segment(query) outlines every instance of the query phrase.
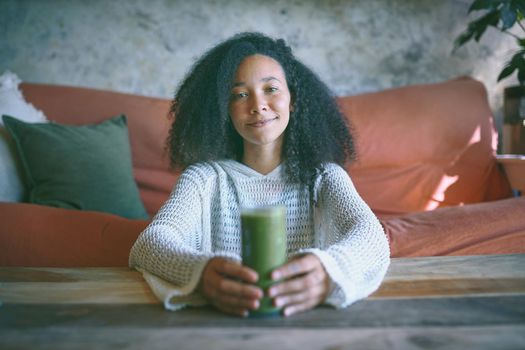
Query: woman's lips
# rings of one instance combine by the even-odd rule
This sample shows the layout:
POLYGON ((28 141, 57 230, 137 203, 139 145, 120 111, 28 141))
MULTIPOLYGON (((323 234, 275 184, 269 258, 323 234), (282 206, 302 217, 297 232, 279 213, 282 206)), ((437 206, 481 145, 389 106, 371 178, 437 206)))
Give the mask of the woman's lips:
POLYGON ((253 123, 249 123, 248 126, 254 127, 259 128, 257 127, 262 127, 275 120, 279 117, 277 116, 275 117, 266 119, 258 121, 253 123))

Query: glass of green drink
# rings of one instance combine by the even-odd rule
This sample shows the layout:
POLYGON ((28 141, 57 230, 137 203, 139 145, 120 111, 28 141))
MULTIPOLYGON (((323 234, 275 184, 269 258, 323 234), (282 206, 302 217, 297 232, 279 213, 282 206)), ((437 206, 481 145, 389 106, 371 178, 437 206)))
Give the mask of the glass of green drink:
MULTIPOLYGON (((271 278, 271 272, 276 268, 286 263, 286 208, 282 206, 269 206, 267 207, 247 208, 241 210, 242 240, 242 263, 254 270, 260 275, 257 284, 266 293, 269 287, 275 283, 271 278)), ((260 302, 260 307, 256 310, 250 312, 250 317, 262 317, 280 315, 280 310, 272 305, 271 298, 264 296, 260 302)))

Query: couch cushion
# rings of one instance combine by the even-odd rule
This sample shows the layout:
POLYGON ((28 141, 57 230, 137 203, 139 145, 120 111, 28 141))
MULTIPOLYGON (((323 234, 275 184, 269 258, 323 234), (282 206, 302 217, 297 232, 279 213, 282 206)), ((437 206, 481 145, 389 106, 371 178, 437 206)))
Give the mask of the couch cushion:
POLYGON ((342 110, 349 118, 354 129, 358 159, 348 169, 357 188, 367 203, 378 213, 402 214, 417 211, 431 210, 440 207, 466 204, 509 197, 511 192, 508 184, 497 167, 495 157, 497 137, 484 86, 479 82, 470 78, 463 78, 442 83, 404 87, 339 99, 342 110))
POLYGON ((67 208, 99 211, 116 214, 129 218, 146 218, 147 214, 140 199, 137 186, 133 178, 126 120, 124 116, 109 119, 99 124, 79 126, 73 126, 54 123, 39 123, 29 124, 16 119, 4 116, 4 122, 14 140, 26 175, 29 195, 27 200, 31 203, 67 208))
POLYGON ((128 266, 128 258, 130 249, 140 233, 149 222, 145 220, 130 220, 115 215, 90 211, 81 211, 22 203, 0 203, 0 211, 2 215, 0 234, 0 266, 18 266, 81 267, 128 266))
POLYGON ((400 217, 382 218, 381 221, 389 238, 392 257, 403 257, 455 255, 506 254, 525 253, 525 196, 501 200, 454 207, 441 208, 431 211, 408 214, 400 217))
POLYGON ((139 187, 141 198, 150 216, 156 212, 167 198, 176 180, 177 174, 169 170, 169 159, 167 150, 165 146, 171 121, 168 117, 170 106, 170 99, 156 98, 96 89, 45 84, 23 83, 20 86, 27 100, 43 111, 50 120, 65 124, 80 125, 98 123, 116 115, 125 114, 127 118, 131 147, 134 173, 135 179, 139 187))

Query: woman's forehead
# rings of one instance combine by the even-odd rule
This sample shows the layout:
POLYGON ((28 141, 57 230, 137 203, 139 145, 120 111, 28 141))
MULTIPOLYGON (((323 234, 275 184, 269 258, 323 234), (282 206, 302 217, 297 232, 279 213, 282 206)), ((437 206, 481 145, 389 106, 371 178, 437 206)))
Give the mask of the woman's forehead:
POLYGON ((286 81, 284 70, 278 61, 268 56, 259 54, 248 56, 242 60, 237 69, 235 77, 235 84, 239 83, 243 83, 245 79, 259 78, 261 80, 270 80, 275 79, 281 81, 281 82, 286 81))

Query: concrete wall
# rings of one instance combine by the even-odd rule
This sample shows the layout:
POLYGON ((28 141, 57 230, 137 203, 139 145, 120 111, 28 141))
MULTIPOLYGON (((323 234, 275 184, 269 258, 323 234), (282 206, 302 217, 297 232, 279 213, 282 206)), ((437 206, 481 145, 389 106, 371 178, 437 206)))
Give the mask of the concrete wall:
POLYGON ((239 31, 260 31, 272 36, 283 37, 290 43, 298 57, 320 75, 337 95, 354 94, 416 83, 436 82, 462 75, 471 75, 483 81, 487 86, 493 110, 500 115, 502 88, 516 81, 508 80, 496 85, 496 78, 514 46, 514 40, 493 30, 488 32, 480 44, 471 43, 452 55, 453 40, 466 26, 467 20, 478 16, 466 14, 471 1, 449 0, 340 0, 326 1, 304 0, 192 0, 0 0, 0 72, 8 68, 27 81, 84 86, 171 98, 175 88, 196 58, 211 46, 239 31))

